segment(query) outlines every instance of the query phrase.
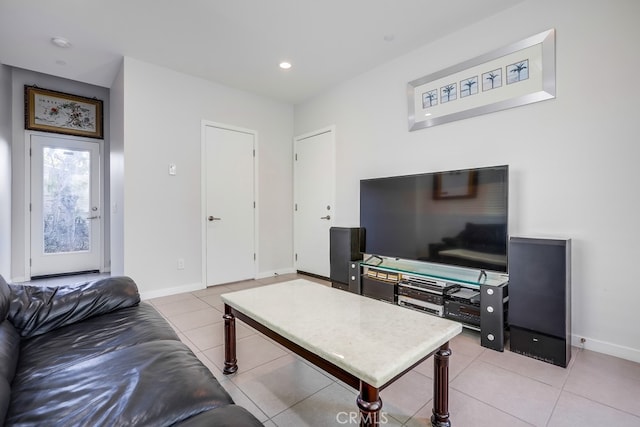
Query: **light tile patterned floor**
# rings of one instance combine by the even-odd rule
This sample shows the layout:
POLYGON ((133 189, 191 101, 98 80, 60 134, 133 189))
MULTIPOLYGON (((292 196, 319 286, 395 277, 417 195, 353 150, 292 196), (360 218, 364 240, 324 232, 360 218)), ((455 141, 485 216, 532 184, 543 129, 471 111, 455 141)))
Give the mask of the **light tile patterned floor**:
MULTIPOLYGON (((450 412, 454 427, 513 426, 582 427, 597 426, 640 427, 640 364, 585 350, 574 349, 572 360, 567 370, 510 352, 496 352, 480 346, 477 333, 466 330, 450 342, 453 352, 450 367, 450 412)), ((223 330, 221 293, 293 279, 301 276, 287 275, 272 278, 218 286, 199 291, 149 300, 172 325, 182 339, 214 374, 236 402, 249 410, 268 427, 335 426, 358 425, 354 390, 239 321, 237 326, 239 371, 228 377, 221 373, 223 362, 223 330)), ((428 360, 381 392, 383 407, 381 421, 382 426, 427 426, 432 406, 432 359, 428 360)))

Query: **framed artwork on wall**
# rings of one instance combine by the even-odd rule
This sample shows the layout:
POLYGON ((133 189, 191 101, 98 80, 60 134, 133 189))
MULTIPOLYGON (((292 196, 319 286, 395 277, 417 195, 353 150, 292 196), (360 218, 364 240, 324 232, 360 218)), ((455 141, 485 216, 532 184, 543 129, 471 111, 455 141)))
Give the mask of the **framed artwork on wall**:
POLYGON ((407 86, 409 131, 420 129, 544 100, 555 98, 555 30, 552 29, 521 41, 409 82, 407 86))
POLYGON ((34 86, 25 86, 25 129, 102 139, 104 137, 103 130, 103 101, 93 98, 89 98, 41 88, 34 86))

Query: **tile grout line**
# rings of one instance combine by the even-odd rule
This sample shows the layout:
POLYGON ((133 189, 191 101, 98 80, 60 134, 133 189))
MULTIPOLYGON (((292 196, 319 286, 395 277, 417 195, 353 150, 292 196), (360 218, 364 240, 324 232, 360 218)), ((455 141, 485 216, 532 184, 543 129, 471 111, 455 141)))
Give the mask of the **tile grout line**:
MULTIPOLYGON (((510 413, 504 410, 467 393, 463 391, 458 389, 454 386, 449 385, 451 389, 452 388, 458 392, 480 403, 496 410, 510 417, 515 418, 529 425, 534 426, 534 425, 518 416, 510 413)), ((500 366, 479 359, 484 352, 480 352, 456 377, 456 378, 460 376, 464 372, 468 370, 474 362, 485 363, 494 367, 502 369, 507 372, 514 373, 514 374, 528 378, 528 377, 504 368, 500 366)))
POLYGON ((582 352, 583 348, 578 348, 576 353, 574 357, 570 361, 569 365, 571 366, 567 366, 568 372, 560 388, 560 392, 554 403, 553 407, 551 411, 545 424, 547 427, 552 420, 557 408, 560 399, 563 393, 569 391, 565 391, 565 386, 577 361, 578 358, 582 352))
POLYGON ((326 386, 321 388, 310 395, 292 404, 286 408, 269 418, 268 421, 270 421, 277 425, 279 425, 272 419, 289 410, 295 406, 307 400, 336 383, 335 379, 331 383, 326 386))

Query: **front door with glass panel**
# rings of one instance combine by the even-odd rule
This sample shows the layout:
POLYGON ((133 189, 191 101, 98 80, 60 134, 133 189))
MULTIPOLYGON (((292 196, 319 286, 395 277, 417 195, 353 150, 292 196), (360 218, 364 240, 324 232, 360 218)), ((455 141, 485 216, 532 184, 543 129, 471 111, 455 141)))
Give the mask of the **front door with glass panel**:
POLYGON ((101 227, 99 145, 98 141, 67 137, 38 135, 33 134, 31 138, 31 260, 30 277, 99 270, 101 253, 101 227))

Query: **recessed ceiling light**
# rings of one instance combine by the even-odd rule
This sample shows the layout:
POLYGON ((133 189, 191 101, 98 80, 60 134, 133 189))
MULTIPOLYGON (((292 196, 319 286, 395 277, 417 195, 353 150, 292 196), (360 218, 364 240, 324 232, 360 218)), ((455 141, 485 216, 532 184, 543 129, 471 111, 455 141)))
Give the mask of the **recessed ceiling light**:
POLYGON ((391 42, 395 40, 395 35, 393 34, 387 34, 382 38, 387 42, 391 42))
POLYGON ((286 70, 291 68, 292 66, 292 64, 288 62, 285 61, 280 63, 279 66, 281 69, 285 69, 286 70))
POLYGON ((67 48, 71 47, 71 43, 66 39, 62 37, 53 37, 52 39, 51 37, 51 42, 55 45, 62 48, 67 48))
POLYGON ((54 62, 58 65, 59 65, 63 66, 67 64, 64 60, 57 60, 54 62))

